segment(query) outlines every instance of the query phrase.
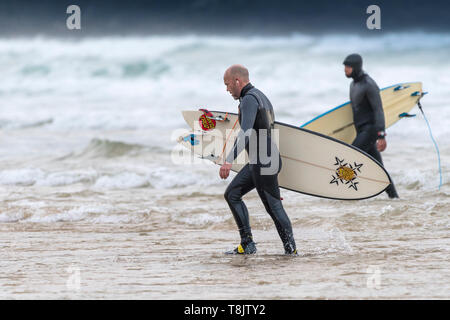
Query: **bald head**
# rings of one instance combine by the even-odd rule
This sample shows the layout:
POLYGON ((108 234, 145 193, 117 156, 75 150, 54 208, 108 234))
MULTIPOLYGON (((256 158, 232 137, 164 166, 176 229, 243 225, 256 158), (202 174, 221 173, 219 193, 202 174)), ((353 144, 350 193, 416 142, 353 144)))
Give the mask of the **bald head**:
POLYGON ((243 66, 243 65, 236 64, 231 66, 225 71, 224 78, 229 77, 232 79, 238 79, 243 82, 249 82, 249 74, 248 69, 243 66))
POLYGON ((231 66, 225 71, 224 76, 224 82, 227 88, 227 91, 232 95, 235 100, 239 99, 241 92, 243 87, 249 83, 249 74, 248 69, 241 65, 237 64, 231 66))

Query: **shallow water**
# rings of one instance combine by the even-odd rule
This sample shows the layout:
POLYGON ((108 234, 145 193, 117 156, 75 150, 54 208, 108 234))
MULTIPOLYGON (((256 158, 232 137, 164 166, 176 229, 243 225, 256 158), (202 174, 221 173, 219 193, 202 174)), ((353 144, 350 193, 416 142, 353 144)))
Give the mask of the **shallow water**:
POLYGON ((432 191, 402 190, 402 199, 391 201, 384 195, 358 202, 344 202, 314 198, 283 191, 283 202, 292 222, 300 257, 285 256, 274 226, 255 193, 250 193, 246 198, 258 252, 253 257, 227 256, 222 253, 238 243, 236 227, 223 199, 223 187, 214 186, 204 190, 200 187, 183 187, 166 193, 146 188, 92 192, 81 191, 79 186, 64 187, 57 191, 52 187, 8 187, 9 199, 2 204, 2 217, 9 217, 9 222, 0 223, 0 234, 3 275, 0 279, 3 298, 26 299, 42 298, 71 299, 77 298, 170 299, 274 299, 309 298, 315 299, 368 298, 447 298, 449 290, 449 249, 450 245, 448 212, 450 208, 448 184, 439 192, 432 191))

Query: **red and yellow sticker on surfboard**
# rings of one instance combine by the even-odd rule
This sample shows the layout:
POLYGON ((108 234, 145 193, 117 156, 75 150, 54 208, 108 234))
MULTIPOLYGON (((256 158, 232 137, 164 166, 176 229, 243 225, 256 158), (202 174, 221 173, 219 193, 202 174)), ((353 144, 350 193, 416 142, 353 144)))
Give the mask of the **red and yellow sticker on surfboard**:
POLYGON ((202 130, 208 131, 214 129, 216 126, 216 122, 214 119, 210 119, 209 117, 213 117, 213 114, 207 110, 205 109, 200 109, 198 110, 203 112, 203 113, 199 118, 199 123, 202 130))

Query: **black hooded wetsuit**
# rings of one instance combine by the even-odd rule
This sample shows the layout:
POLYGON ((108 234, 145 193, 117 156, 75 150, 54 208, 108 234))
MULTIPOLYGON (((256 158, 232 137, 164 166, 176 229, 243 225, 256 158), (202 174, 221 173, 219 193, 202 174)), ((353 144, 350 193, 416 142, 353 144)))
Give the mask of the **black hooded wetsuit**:
MULTIPOLYGON (((353 54, 348 56, 344 62, 344 65, 348 65, 352 67, 353 71, 351 75, 353 81, 350 86, 350 98, 352 106, 354 122, 357 131, 357 135, 352 145, 368 153, 378 161, 383 164, 381 155, 376 146, 377 139, 384 139, 384 135, 379 134, 385 132, 385 120, 381 97, 379 92, 379 88, 374 80, 362 70, 362 59, 358 54, 353 54)), ((399 198, 392 180, 390 186, 385 190, 390 198, 399 198)))
POLYGON ((240 153, 245 148, 249 156, 249 161, 234 178, 227 188, 224 195, 233 215, 238 227, 243 245, 252 241, 252 236, 247 208, 241 198, 255 187, 266 209, 273 220, 283 244, 286 253, 290 254, 295 252, 296 248, 291 223, 281 203, 278 181, 278 174, 281 169, 281 158, 276 145, 272 140, 271 130, 274 126, 274 113, 271 103, 264 94, 249 83, 241 91, 239 110, 239 123, 241 128, 231 151, 226 158, 227 163, 232 163, 240 153))

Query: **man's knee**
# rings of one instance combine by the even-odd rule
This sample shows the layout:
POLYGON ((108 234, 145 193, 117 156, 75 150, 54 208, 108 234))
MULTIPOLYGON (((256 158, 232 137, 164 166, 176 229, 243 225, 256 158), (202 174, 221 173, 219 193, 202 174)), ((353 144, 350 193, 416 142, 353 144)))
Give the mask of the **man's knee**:
POLYGON ((227 188, 224 194, 224 197, 227 202, 241 201, 241 196, 239 190, 232 188, 227 188))
POLYGON ((228 189, 227 188, 224 194, 224 197, 227 202, 229 202, 230 196, 230 190, 228 189))

